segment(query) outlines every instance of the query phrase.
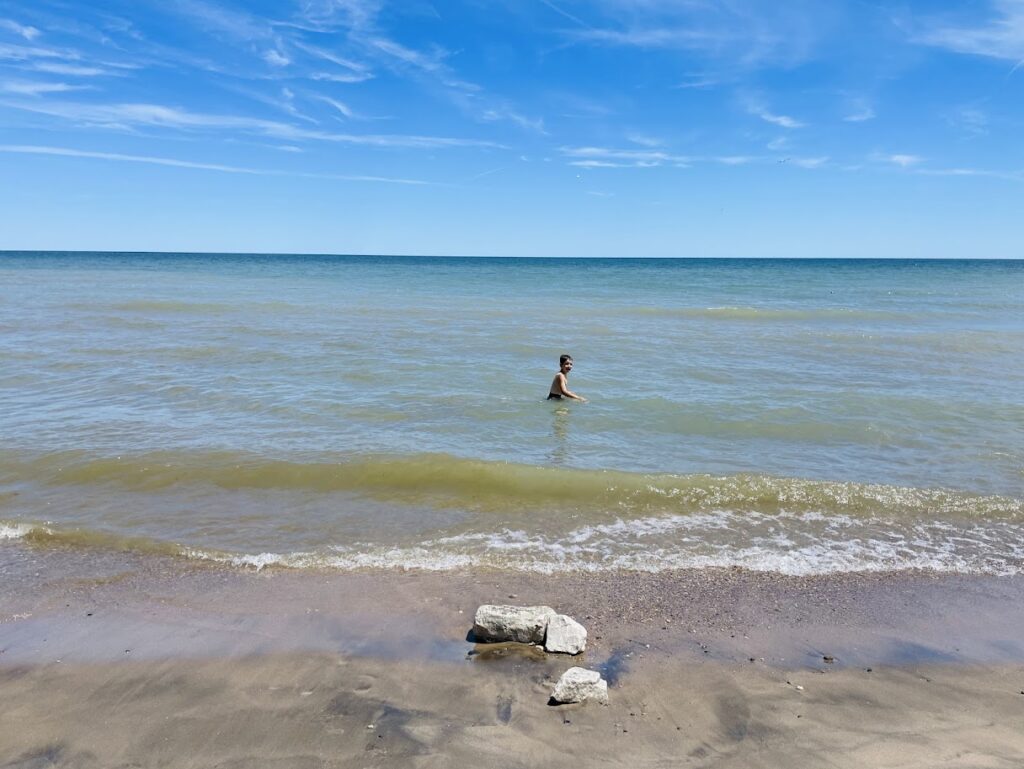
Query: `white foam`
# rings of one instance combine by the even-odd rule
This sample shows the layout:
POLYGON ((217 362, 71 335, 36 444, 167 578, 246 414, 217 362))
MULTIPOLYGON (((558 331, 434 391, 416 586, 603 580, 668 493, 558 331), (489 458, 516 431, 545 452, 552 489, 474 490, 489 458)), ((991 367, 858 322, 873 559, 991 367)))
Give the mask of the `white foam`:
POLYGON ((9 540, 20 539, 26 536, 33 531, 40 527, 28 524, 16 523, 17 524, 4 523, 0 523, 0 540, 9 540))
POLYGON ((686 516, 659 516, 586 525, 558 534, 544 534, 515 529, 463 533, 399 546, 364 543, 333 546, 322 552, 233 554, 193 551, 188 555, 259 570, 267 566, 343 569, 416 569, 432 571, 485 568, 548 573, 580 571, 593 572, 620 570, 651 571, 692 568, 733 567, 798 576, 834 573, 916 570, 1003 575, 1024 573, 1024 524, 1010 521, 989 521, 956 525, 942 521, 912 522, 807 513, 758 514, 719 511, 686 516))
POLYGON ((329 568, 343 570, 370 569, 419 569, 427 571, 447 571, 474 566, 475 560, 467 556, 449 555, 419 547, 414 548, 355 551, 345 555, 327 555, 302 552, 287 554, 269 553, 236 555, 191 549, 182 552, 188 558, 228 564, 239 567, 255 568, 258 572, 268 566, 303 569, 314 568, 329 568))
POLYGON ((307 568, 317 565, 318 557, 310 553, 281 554, 266 552, 255 554, 235 554, 187 548, 182 550, 182 555, 190 559, 210 561, 227 564, 238 567, 249 567, 259 571, 268 566, 284 566, 294 568, 307 568))
POLYGON ((232 565, 253 567, 258 571, 262 570, 264 567, 274 565, 281 565, 284 559, 281 555, 273 553, 264 552, 256 555, 244 555, 231 557, 229 561, 232 565))
POLYGON ((938 535, 944 527, 915 526, 913 535, 843 537, 839 531, 824 541, 813 541, 805 534, 776 532, 749 538, 747 545, 713 544, 698 537, 687 537, 668 548, 641 541, 631 542, 605 536, 634 528, 623 522, 605 526, 585 527, 560 538, 550 539, 516 530, 487 533, 474 533, 425 542, 410 548, 332 548, 338 554, 324 558, 323 564, 341 568, 413 568, 439 571, 482 566, 523 571, 556 572, 626 570, 649 571, 688 568, 733 567, 798 576, 846 572, 870 572, 926 569, 946 573, 1024 574, 1024 547, 1015 544, 1023 532, 1013 539, 995 531, 967 538, 971 546, 963 549, 955 538, 938 535))
POLYGON ((839 573, 928 570, 944 573, 1007 575, 1024 573, 1024 565, 1019 558, 969 558, 950 552, 901 553, 877 541, 864 547, 832 545, 813 546, 784 552, 759 546, 711 554, 685 553, 660 550, 581 558, 581 553, 551 545, 543 555, 509 559, 494 553, 452 553, 420 547, 379 549, 332 555, 262 553, 257 555, 226 556, 193 551, 190 556, 258 570, 268 566, 303 569, 322 568, 345 570, 376 569, 411 569, 441 572, 486 567, 513 571, 550 574, 576 572, 638 571, 651 572, 680 569, 725 568, 734 567, 793 576, 805 576, 839 573))

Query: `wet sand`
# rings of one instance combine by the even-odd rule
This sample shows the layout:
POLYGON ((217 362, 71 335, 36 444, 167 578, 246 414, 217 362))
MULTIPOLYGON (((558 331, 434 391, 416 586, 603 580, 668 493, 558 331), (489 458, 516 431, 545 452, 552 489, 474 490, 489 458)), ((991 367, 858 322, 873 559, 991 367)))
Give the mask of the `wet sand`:
POLYGON ((239 571, 129 554, 35 548, 17 543, 0 548, 0 767, 313 767, 446 766, 545 767, 573 760, 584 766, 859 767, 1017 767, 1024 764, 1024 580, 907 573, 790 578, 734 570, 544 576, 493 572, 472 573, 239 571), (591 641, 583 659, 541 654, 519 646, 476 646, 467 639, 475 607, 481 602, 547 603, 585 623, 591 641), (557 675, 575 663, 600 669, 610 681, 610 705, 549 706, 548 693, 557 675))

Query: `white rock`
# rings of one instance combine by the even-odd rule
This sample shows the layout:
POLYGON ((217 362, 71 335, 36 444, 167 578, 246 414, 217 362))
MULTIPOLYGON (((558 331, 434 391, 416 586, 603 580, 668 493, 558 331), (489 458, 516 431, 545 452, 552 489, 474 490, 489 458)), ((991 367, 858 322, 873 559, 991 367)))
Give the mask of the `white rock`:
POLYGON ((557 614, 549 619, 544 647, 546 651, 551 652, 565 653, 575 655, 585 650, 587 637, 587 631, 582 625, 566 615, 557 614))
POLYGON ((537 644, 543 644, 548 623, 551 617, 555 616, 555 611, 549 606, 532 606, 522 607, 502 605, 482 605, 477 610, 474 620, 473 634, 477 640, 498 642, 509 641, 537 644))
POLYGON ((608 704, 607 682, 597 672, 578 667, 573 667, 566 671, 556 684, 552 693, 552 699, 560 703, 573 703, 594 700, 602 704, 608 704))

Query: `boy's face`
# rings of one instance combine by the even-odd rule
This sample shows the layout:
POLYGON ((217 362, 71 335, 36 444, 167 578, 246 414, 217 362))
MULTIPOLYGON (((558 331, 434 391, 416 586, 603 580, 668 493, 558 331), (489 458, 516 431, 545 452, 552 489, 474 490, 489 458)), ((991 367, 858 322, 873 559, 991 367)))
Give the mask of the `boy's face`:
POLYGON ((573 366, 573 361, 570 359, 561 364, 561 369, 563 373, 569 373, 573 366))

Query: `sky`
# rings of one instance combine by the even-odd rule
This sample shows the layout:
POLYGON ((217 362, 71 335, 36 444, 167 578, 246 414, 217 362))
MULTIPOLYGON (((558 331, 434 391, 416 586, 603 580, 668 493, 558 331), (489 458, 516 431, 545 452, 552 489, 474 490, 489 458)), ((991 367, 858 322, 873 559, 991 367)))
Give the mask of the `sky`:
POLYGON ((38 249, 558 256, 1024 258, 1024 0, 872 2, 868 0, 506 0, 278 0, 274 2, 211 0, 0 0, 0 250, 38 249))

